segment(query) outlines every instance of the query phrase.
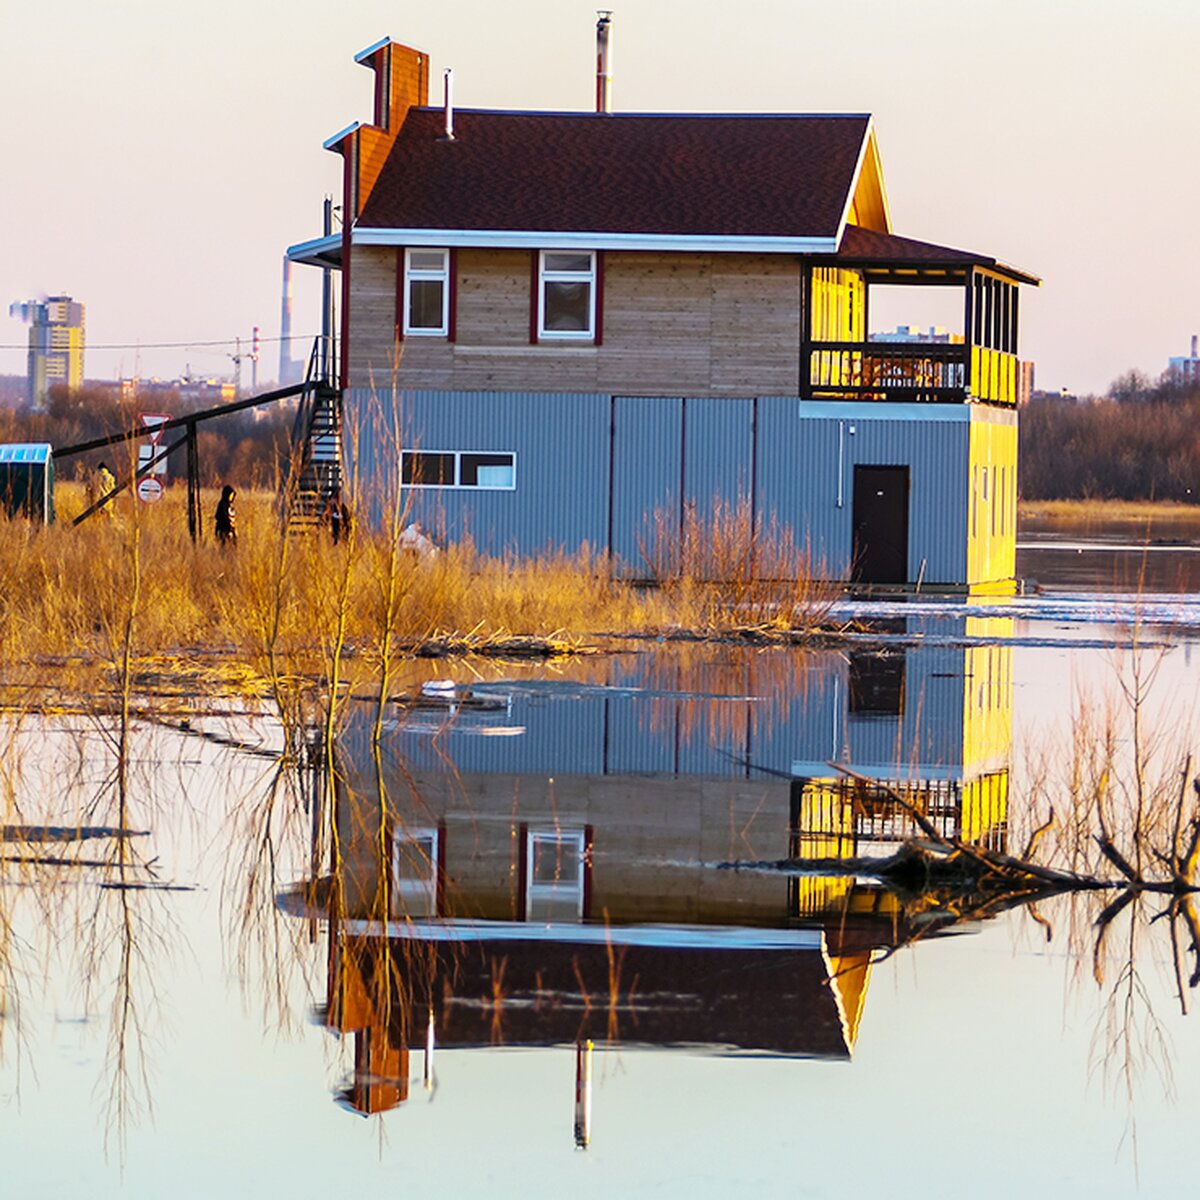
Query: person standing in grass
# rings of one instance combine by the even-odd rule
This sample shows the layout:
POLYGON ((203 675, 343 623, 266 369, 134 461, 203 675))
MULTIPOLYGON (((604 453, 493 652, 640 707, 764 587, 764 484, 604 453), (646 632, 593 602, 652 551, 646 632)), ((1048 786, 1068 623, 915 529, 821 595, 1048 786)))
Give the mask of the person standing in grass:
MULTIPOLYGON (((114 491, 117 485, 115 476, 109 468, 106 462, 102 461, 98 464, 96 479, 97 499, 103 501, 114 491)), ((101 511, 111 519, 114 515, 114 505, 110 502, 103 504, 101 511)))
POLYGON ((214 527, 218 540, 223 546, 236 544, 237 539, 235 518, 234 501, 236 494, 235 490, 230 485, 225 485, 216 509, 214 527))

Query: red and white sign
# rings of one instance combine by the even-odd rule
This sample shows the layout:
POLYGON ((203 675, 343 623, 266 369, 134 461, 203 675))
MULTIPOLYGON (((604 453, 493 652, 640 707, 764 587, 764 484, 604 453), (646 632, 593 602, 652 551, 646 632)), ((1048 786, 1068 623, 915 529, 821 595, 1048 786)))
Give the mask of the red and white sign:
POLYGON ((161 438, 163 430, 159 427, 171 419, 170 414, 152 413, 141 413, 140 418, 142 423, 147 429, 151 446, 157 446, 161 438))
POLYGON ((148 475, 140 480, 137 487, 137 493, 140 500, 149 503, 159 502, 163 497, 164 491, 162 483, 156 478, 148 475))

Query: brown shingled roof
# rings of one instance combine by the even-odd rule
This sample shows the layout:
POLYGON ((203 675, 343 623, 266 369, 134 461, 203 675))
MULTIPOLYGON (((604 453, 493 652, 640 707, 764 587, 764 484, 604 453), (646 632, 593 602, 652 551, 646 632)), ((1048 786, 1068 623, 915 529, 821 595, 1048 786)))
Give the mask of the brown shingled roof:
POLYGON ((455 113, 455 141, 444 141, 441 109, 412 108, 357 224, 364 227, 628 233, 731 236, 836 237, 869 123, 866 115, 602 115, 460 110, 455 113))
POLYGON ((963 268, 971 266, 982 266, 1008 276, 1019 282, 1039 284, 1038 278, 986 255, 960 250, 847 224, 835 258, 840 265, 889 266, 920 268, 963 268))

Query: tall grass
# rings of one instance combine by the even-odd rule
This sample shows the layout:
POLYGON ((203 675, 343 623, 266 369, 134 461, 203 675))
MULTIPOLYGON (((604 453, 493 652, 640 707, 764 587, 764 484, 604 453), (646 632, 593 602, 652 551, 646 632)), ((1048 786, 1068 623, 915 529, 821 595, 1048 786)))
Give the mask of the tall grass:
POLYGON ((706 632, 753 625, 783 630, 812 629, 824 619, 840 588, 830 583, 824 565, 815 562, 810 548, 799 543, 790 527, 756 513, 747 496, 726 499, 716 495, 706 511, 688 503, 679 513, 661 508, 654 513, 640 547, 646 571, 667 600, 692 625, 706 632))
POLYGON ((426 559, 395 551, 395 529, 376 532, 358 523, 337 546, 323 530, 300 537, 282 530, 273 494, 239 494, 237 546, 221 547, 210 535, 217 492, 204 493, 202 510, 208 535, 195 545, 187 536, 184 489, 176 487, 157 505, 141 505, 126 493, 116 499, 111 519, 99 513, 76 528, 70 522, 85 506, 81 487, 59 486, 59 522, 51 528, 0 520, 0 662, 6 663, 0 686, 23 688, 45 679, 46 666, 98 670, 106 662, 115 694, 114 638, 129 616, 133 587, 139 589, 135 646, 140 663, 155 657, 157 676, 191 676, 220 666, 229 681, 242 679, 248 667, 284 709, 295 702, 295 681, 340 676, 345 684, 392 673, 394 660, 435 639, 482 644, 508 638, 577 639, 605 633, 659 633, 676 627, 711 632, 768 621, 778 627, 808 629, 820 619, 829 595, 809 579, 807 560, 769 530, 756 542, 742 512, 718 509, 710 521, 694 520, 671 555, 678 568, 647 589, 614 577, 606 556, 589 553, 488 557, 466 540, 426 559), (744 571, 737 566, 742 555, 753 564, 744 571))

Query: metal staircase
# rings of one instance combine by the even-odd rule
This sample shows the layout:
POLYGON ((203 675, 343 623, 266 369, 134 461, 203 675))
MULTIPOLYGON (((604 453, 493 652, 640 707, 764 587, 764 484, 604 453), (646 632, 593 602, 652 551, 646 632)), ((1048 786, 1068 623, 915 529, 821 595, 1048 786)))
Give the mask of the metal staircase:
POLYGON ((286 497, 287 526, 289 531, 298 533, 319 528, 333 498, 341 497, 343 481, 342 462, 342 392, 327 378, 318 378, 319 373, 328 376, 328 371, 322 372, 318 364, 318 349, 315 345, 306 376, 306 386, 298 406, 292 437, 292 453, 286 497))

